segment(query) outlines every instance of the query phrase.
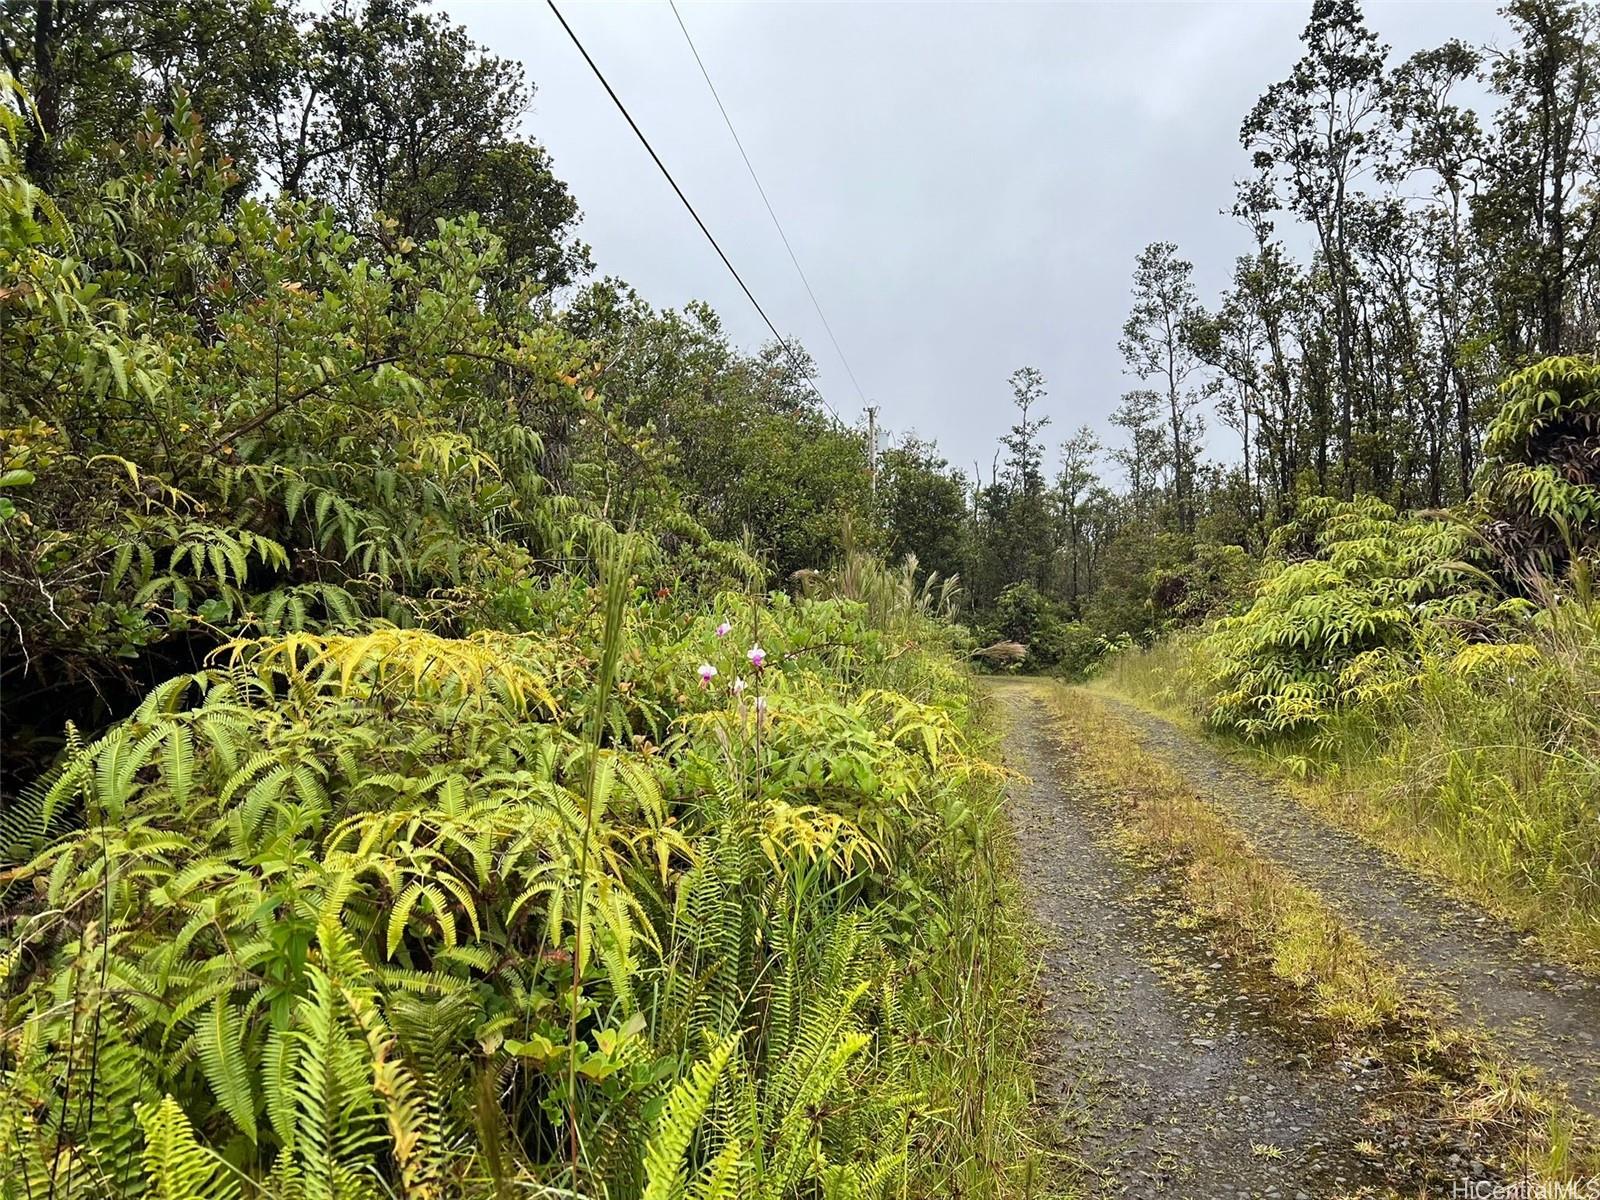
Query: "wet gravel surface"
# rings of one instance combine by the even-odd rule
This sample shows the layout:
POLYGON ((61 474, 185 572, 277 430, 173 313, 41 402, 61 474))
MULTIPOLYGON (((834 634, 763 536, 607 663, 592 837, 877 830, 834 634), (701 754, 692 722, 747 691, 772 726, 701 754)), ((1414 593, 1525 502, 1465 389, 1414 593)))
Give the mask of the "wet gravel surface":
POLYGON ((1197 736, 1130 704, 1097 693, 1084 703, 1104 703, 1139 735, 1147 751, 1173 769, 1249 837, 1257 852, 1319 895, 1361 938, 1409 975, 1414 985, 1454 1006, 1468 1021, 1481 1025, 1511 1060, 1536 1067, 1579 1108, 1600 1116, 1600 983, 1561 965, 1543 960, 1532 942, 1482 910, 1452 896, 1398 859, 1351 833, 1331 825, 1261 774, 1229 759, 1197 736))
POLYGON ((1342 1060, 1328 1048, 1315 1046, 1274 1001, 1274 982, 1216 955, 1205 929, 1184 918, 1183 906, 1160 872, 1134 865, 1111 843, 1115 809, 1076 773, 1046 704, 1032 685, 1002 684, 993 689, 1008 719, 1006 763, 1029 778, 1012 786, 1009 802, 1022 880, 1047 941, 1041 983, 1059 1051, 1042 1066, 1041 1091, 1067 1125, 1069 1153, 1081 1162, 1077 1186, 1084 1197, 1175 1196, 1204 1200, 1275 1198, 1313 1200, 1352 1194, 1390 1194, 1379 1147, 1358 1145, 1375 1134, 1363 1119, 1368 1101, 1394 1085, 1383 1068, 1342 1060))

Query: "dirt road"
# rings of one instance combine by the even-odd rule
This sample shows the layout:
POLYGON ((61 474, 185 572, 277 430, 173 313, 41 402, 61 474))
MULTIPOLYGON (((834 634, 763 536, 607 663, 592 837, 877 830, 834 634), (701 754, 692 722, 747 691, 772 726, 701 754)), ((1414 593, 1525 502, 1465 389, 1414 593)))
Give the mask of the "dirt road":
POLYGON ((1222 755, 1198 737, 1129 704, 1097 696, 1140 734, 1145 750, 1185 777, 1191 786, 1249 838, 1257 852, 1321 897, 1364 941, 1403 969, 1413 986, 1456 1008, 1465 1020, 1482 1027, 1511 1060, 1537 1067, 1581 1109, 1600 1116, 1600 983, 1542 957, 1525 938, 1479 908, 1449 894, 1362 838, 1327 824, 1269 779, 1222 755))
MULTIPOLYGON (((1047 1093, 1068 1125, 1085 1195, 1315 1198, 1369 1194, 1418 1195, 1419 1179, 1394 1167, 1409 1155, 1388 1098, 1409 1086, 1384 1065, 1317 1042, 1277 981, 1216 954, 1206 929, 1161 870, 1134 863, 1114 842, 1119 802, 1076 768, 1071 740, 1058 725, 1048 683, 1016 678, 991 688, 1006 717, 1006 764, 1028 777, 1009 794, 1020 870, 1035 917, 1047 937, 1042 987, 1055 1025, 1047 1093)), ((1146 752, 1183 776, 1193 789, 1248 837, 1255 852, 1313 892, 1373 949, 1470 1023, 1479 1023, 1510 1060, 1536 1066, 1581 1108, 1600 1107, 1600 989, 1583 977, 1537 958, 1513 931, 1442 891, 1369 843, 1323 822, 1276 785, 1172 724, 1109 698, 1075 692, 1073 703, 1106 704, 1139 734, 1146 752)), ((1471 1178, 1483 1169, 1464 1145, 1460 1159, 1441 1164, 1445 1175, 1471 1178)))

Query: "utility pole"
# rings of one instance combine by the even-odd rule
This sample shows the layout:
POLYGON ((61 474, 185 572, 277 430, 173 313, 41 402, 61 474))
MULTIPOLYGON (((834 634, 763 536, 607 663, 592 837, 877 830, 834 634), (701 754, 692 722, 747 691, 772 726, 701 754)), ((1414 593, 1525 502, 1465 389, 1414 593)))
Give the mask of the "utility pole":
POLYGON ((878 406, 869 404, 866 408, 868 423, 869 477, 871 494, 875 499, 878 471, 878 455, 877 420, 878 406))

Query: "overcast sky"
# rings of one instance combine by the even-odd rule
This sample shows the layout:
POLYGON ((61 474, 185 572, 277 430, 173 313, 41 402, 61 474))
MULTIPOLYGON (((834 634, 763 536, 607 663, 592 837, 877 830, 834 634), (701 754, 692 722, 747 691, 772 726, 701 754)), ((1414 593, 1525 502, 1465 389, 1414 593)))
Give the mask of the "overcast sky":
MULTIPOLYGON (((1020 365, 1036 365, 1048 378, 1052 444, 1086 422, 1105 432, 1105 418, 1130 386, 1117 349, 1135 253, 1151 240, 1173 240, 1194 264, 1203 300, 1216 295, 1246 239, 1224 210, 1248 164, 1236 136, 1259 93, 1289 72, 1310 3, 894 4, 704 4, 679 0, 679 9, 864 392, 891 430, 933 436, 956 466, 989 465, 995 439, 1012 421, 1007 376, 1020 365)), ((769 335, 543 3, 442 1, 442 7, 495 53, 522 61, 538 90, 526 123, 579 199, 599 272, 624 278, 657 307, 704 298, 718 309, 737 343, 753 350, 769 335)), ((819 387, 847 422, 863 408, 788 259, 667 3, 606 4, 566 2, 562 10, 780 330, 805 342, 820 366, 819 387)), ((1454 36, 1476 43, 1506 40, 1503 22, 1489 2, 1367 3, 1368 21, 1399 57, 1454 36)))

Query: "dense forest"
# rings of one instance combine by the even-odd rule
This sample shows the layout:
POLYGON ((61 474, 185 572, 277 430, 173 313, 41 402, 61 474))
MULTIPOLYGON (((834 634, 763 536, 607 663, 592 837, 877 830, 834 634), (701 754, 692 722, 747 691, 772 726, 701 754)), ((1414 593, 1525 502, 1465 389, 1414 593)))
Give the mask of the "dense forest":
POLYGON ((1451 42, 1396 62, 1353 0, 1314 0, 1299 59, 1242 119, 1235 219, 1250 241, 1221 296, 1200 296, 1180 247, 1157 240, 1136 257, 1120 351, 1132 384, 1104 429, 1053 437, 1051 382, 1025 365, 1009 379, 1017 417, 975 477, 914 434, 886 444, 826 408, 798 342, 741 348, 709 305, 661 309, 596 263, 557 163, 523 128, 534 84, 441 11, 412 2, 38 0, 0 10, 0 1197, 327 1198, 547 1195, 669 1198, 1032 1195, 1062 1191, 1037 1114, 1032 995, 1037 959, 1011 863, 1002 760, 979 684, 984 672, 1093 674, 1310 778, 1380 769, 1421 798, 1402 816, 1374 801, 1371 831, 1498 905, 1579 962, 1599 950, 1600 639, 1591 572, 1600 548, 1600 12, 1567 0, 1511 0, 1497 48, 1451 42))

